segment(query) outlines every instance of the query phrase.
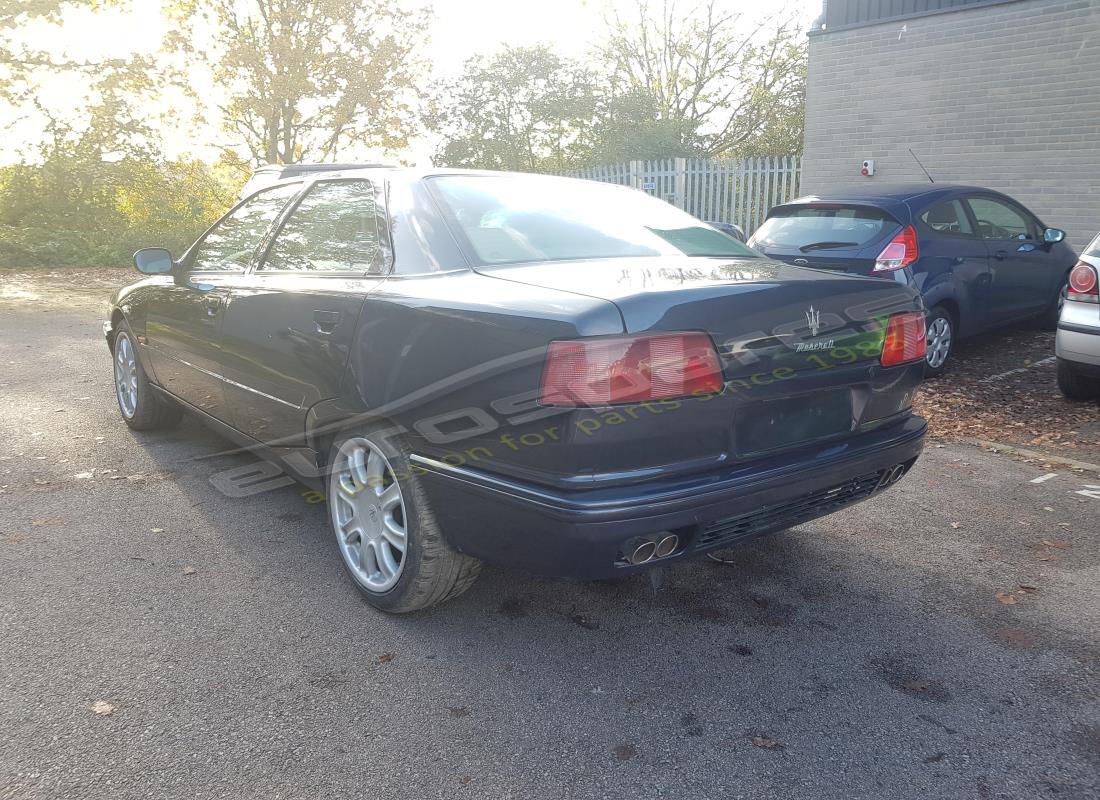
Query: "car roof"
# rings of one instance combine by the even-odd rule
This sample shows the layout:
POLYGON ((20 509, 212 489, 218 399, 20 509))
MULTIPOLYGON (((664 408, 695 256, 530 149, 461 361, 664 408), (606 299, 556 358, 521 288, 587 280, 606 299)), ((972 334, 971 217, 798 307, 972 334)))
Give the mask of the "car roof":
POLYGON ((968 185, 921 182, 922 183, 868 184, 858 184, 838 187, 819 194, 802 196, 790 202, 795 203, 826 201, 864 202, 870 204, 876 204, 883 201, 900 202, 908 202, 919 199, 923 202, 934 202, 939 199, 961 194, 982 193, 1000 195, 1001 193, 986 187, 968 185))

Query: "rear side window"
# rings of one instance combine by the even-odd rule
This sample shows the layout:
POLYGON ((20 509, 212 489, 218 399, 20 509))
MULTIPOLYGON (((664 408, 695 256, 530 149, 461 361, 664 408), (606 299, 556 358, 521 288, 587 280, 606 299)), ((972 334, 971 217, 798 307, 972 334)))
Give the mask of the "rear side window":
POLYGON ((860 206, 810 205, 779 209, 753 234, 752 241, 757 246, 776 246, 815 249, 824 249, 860 246, 876 239, 887 225, 893 227, 897 224, 881 210, 860 206))
POLYGON ((320 182, 314 185, 288 217, 274 240, 262 268, 266 271, 350 272, 380 275, 384 270, 383 250, 380 239, 379 210, 374 184, 365 179, 320 182))
POLYGON ((1034 224, 1019 210, 1002 202, 989 198, 975 197, 968 200, 970 206, 976 220, 981 237, 987 239, 1028 239, 1035 237, 1034 224))
POLYGON ((289 199, 301 189, 300 184, 286 184, 262 191, 243 203, 211 229, 197 247, 189 268, 193 271, 243 271, 248 268, 252 255, 269 228, 289 199))
POLYGON ((1082 255, 1100 258, 1100 235, 1098 235, 1093 239, 1089 243, 1082 252, 1082 255))
POLYGON ((920 215, 920 219, 930 228, 939 233, 960 236, 974 236, 974 231, 961 201, 953 200, 935 206, 920 215))

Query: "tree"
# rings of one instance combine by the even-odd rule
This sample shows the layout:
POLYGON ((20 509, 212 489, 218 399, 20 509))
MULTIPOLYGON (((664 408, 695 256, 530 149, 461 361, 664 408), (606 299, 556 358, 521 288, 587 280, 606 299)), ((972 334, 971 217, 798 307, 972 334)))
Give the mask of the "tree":
POLYGON ((754 138, 765 135, 781 152, 801 150, 801 99, 804 95, 806 47, 795 20, 769 21, 746 29, 742 15, 722 9, 725 4, 712 0, 685 9, 677 0, 663 0, 657 9, 647 0, 639 0, 634 18, 627 20, 616 15, 609 20, 609 36, 598 52, 606 70, 617 83, 653 97, 657 120, 678 124, 684 149, 697 147, 710 156, 751 148, 754 138))
POLYGON ((590 133, 596 114, 597 96, 595 75, 579 65, 557 55, 545 45, 530 47, 507 47, 491 57, 478 56, 467 61, 461 77, 440 87, 425 118, 427 128, 443 138, 435 156, 436 163, 448 166, 527 171, 558 171, 578 165, 590 147, 590 133))
POLYGON ((185 0, 176 15, 182 24, 171 42, 183 54, 208 49, 202 56, 213 62, 213 81, 228 100, 220 107, 226 128, 242 137, 243 145, 259 163, 294 163, 304 159, 330 160, 345 148, 359 146, 395 150, 405 145, 412 131, 416 81, 426 57, 415 50, 424 40, 427 23, 426 13, 406 11, 394 0, 185 0))
POLYGON ((55 24, 59 23, 64 11, 78 7, 100 8, 117 4, 119 0, 0 0, 0 100, 14 105, 27 99, 34 90, 33 74, 37 70, 82 72, 84 78, 102 69, 121 69, 127 65, 127 59, 112 59, 94 63, 79 62, 64 58, 58 58, 21 40, 19 34, 22 28, 29 23, 43 20, 55 24))
POLYGON ((585 160, 591 164, 604 164, 622 162, 636 159, 651 160, 703 155, 696 133, 697 123, 689 120, 662 118, 657 99, 647 91, 638 88, 624 89, 609 84, 607 92, 597 107, 596 118, 591 131, 591 143, 585 160))

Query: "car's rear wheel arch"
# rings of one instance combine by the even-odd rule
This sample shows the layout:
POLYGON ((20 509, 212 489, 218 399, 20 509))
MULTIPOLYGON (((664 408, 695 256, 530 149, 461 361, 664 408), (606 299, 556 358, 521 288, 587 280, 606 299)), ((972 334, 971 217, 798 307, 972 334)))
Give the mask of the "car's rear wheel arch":
MULTIPOLYGON (((420 471, 411 464, 403 427, 375 415, 358 415, 345 420, 342 426, 332 425, 323 435, 332 442, 325 456, 324 481, 329 500, 330 517, 346 571, 370 604, 384 611, 400 613, 424 609, 458 596, 474 582, 480 570, 480 561, 456 550, 448 542, 433 512, 427 493, 420 482, 420 471), (344 481, 340 473, 348 467, 346 450, 349 446, 377 450, 385 462, 392 484, 398 484, 401 501, 404 548, 399 570, 390 585, 379 591, 364 583, 351 560, 351 550, 345 547, 345 534, 336 510, 340 503, 338 484, 344 481)), ((363 538, 360 532, 358 546, 363 547, 363 538)), ((361 517, 357 512, 353 520, 361 517)))

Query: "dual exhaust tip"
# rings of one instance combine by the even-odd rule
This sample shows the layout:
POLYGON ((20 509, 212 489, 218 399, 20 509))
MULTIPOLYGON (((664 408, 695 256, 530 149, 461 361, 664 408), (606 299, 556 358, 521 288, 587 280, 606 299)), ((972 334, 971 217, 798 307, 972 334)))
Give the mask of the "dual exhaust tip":
POLYGON ((656 559, 665 558, 675 553, 679 546, 680 541, 678 535, 666 532, 654 538, 641 541, 626 556, 628 563, 632 565, 640 565, 656 559))
POLYGON ((906 464, 899 464, 891 468, 884 470, 882 477, 880 480, 878 488, 885 488, 899 481, 906 473, 906 464))

